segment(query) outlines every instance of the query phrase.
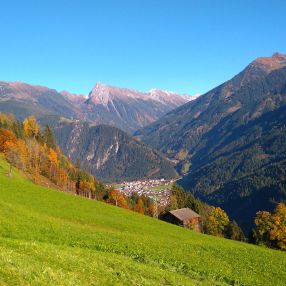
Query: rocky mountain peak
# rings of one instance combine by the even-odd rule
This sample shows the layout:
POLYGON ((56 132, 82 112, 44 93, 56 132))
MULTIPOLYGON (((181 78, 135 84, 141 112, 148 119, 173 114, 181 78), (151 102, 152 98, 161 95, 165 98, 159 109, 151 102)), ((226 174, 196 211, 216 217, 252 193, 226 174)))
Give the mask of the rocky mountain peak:
POLYGON ((148 92, 142 92, 132 89, 116 87, 101 83, 97 83, 89 94, 88 98, 84 103, 83 109, 87 118, 97 123, 103 122, 110 125, 116 126, 129 132, 133 132, 138 129, 154 121, 164 114, 194 98, 190 97, 182 96, 173 92, 163 91, 159 89, 154 89, 148 92))
POLYGON ((106 105, 111 101, 115 99, 125 100, 140 98, 144 97, 145 96, 141 93, 131 89, 116 87, 112 86, 102 83, 97 83, 92 90, 89 95, 89 98, 88 102, 91 103, 98 105, 99 104, 106 105))
POLYGON ((231 80, 225 87, 225 95, 233 94, 228 89, 236 89, 242 86, 247 84, 252 81, 262 78, 266 76, 273 71, 283 68, 286 64, 286 55, 279 53, 275 53, 270 57, 261 57, 257 58, 253 61, 240 73, 231 80))
POLYGON ((274 53, 271 57, 259 57, 250 64, 266 72, 267 73, 269 73, 274 70, 279 69, 285 66, 286 66, 286 55, 284 55, 280 53, 276 52, 278 53, 274 53))
POLYGON ((144 100, 148 100, 159 102, 166 104, 170 104, 179 105, 185 103, 190 100, 194 99, 193 97, 185 95, 181 95, 170 91, 166 91, 158 89, 159 88, 152 89, 147 93, 125 88, 111 86, 103 83, 97 83, 92 90, 89 95, 89 103, 91 102, 95 104, 100 104, 107 105, 109 101, 111 101, 116 98, 122 100, 138 100, 136 99, 144 100))
POLYGON ((281 53, 277 52, 273 54, 272 57, 274 59, 280 61, 286 61, 286 55, 285 55, 281 53))

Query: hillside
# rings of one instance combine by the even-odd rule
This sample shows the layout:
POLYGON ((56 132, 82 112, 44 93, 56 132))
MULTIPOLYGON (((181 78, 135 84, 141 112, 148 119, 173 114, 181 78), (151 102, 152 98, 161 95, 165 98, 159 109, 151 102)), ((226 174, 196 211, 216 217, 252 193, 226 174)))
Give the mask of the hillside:
POLYGON ((79 158, 82 166, 90 172, 97 178, 106 182, 119 182, 147 178, 165 178, 167 179, 176 178, 177 175, 173 163, 168 160, 156 151, 136 140, 128 134, 118 128, 104 125, 95 126, 91 126, 87 123, 74 123, 62 122, 53 127, 58 143, 64 153, 76 163, 79 158))
POLYGON ((8 165, 0 157, 0 262, 1 268, 0 285, 161 285, 283 285, 286 278, 285 266, 286 258, 285 253, 251 245, 200 234, 144 216, 95 201, 72 196, 61 192, 37 186, 28 181, 17 172, 13 172, 13 177, 7 177, 8 165))
MULTIPOLYGON (((206 146, 199 151, 193 159, 193 171, 186 175, 179 183, 193 191, 197 196, 202 198, 212 204, 218 205, 227 211, 227 213, 237 221, 247 232, 253 224, 256 212, 262 210, 267 210, 272 211, 278 202, 286 202, 286 107, 285 105, 277 110, 269 112, 257 119, 241 127, 234 128, 231 132, 227 134, 225 139, 215 140, 211 147, 206 146)), ((221 133, 213 131, 212 136, 218 137, 221 133)))
POLYGON ((273 210, 277 201, 285 201, 285 174, 283 170, 285 162, 285 121, 286 85, 286 56, 276 53, 272 57, 255 59, 246 69, 230 80, 200 97, 196 100, 174 110, 156 122, 135 133, 145 142, 158 149, 170 158, 178 161, 178 168, 185 176, 182 182, 185 188, 193 191, 198 196, 211 203, 222 206, 228 211, 230 215, 243 225, 246 230, 250 227, 253 220, 253 214, 259 209, 273 210), (247 209, 242 214, 241 209, 247 209))

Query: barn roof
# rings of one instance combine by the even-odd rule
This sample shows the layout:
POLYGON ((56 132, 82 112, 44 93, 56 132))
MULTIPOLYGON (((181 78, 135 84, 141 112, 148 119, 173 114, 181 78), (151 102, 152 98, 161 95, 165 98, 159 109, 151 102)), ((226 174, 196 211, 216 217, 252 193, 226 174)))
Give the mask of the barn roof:
POLYGON ((173 210, 169 212, 180 220, 183 221, 188 220, 193 218, 197 218, 201 216, 189 208, 180 208, 182 209, 173 210))

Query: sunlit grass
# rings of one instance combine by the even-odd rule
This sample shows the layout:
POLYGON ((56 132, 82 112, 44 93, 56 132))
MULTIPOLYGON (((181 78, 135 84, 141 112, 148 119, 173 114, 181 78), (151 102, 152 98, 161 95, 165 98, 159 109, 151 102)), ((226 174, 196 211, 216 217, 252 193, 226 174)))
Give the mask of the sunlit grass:
POLYGON ((5 175, 8 169, 7 163, 0 159, 0 285, 165 285, 285 285, 286 277, 286 253, 242 243, 200 234, 119 208, 95 201, 77 197, 35 185, 13 170, 12 178, 5 175))

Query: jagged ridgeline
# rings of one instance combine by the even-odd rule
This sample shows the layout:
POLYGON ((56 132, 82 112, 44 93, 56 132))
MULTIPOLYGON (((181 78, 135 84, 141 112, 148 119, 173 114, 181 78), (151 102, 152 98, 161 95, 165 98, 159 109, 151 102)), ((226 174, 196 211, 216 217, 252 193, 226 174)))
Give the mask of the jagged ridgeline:
POLYGON ((155 89, 145 93, 125 88, 114 87, 99 83, 97 83, 88 96, 73 94, 66 91, 60 92, 46 87, 33 85, 21 82, 8 82, 0 81, 0 111, 5 112, 12 112, 20 121, 29 115, 33 115, 42 123, 53 123, 61 117, 91 122, 97 124, 106 124, 114 126, 131 133, 136 130, 156 120, 164 114, 194 98, 169 92, 155 89))
POLYGON ((53 128, 58 143, 65 154, 75 162, 80 161, 82 166, 98 178, 106 182, 117 182, 148 178, 159 178, 172 179, 178 176, 174 168, 174 164, 158 152, 149 147, 143 143, 135 139, 125 132, 115 127, 104 125, 92 126, 87 123, 62 121, 53 128))

